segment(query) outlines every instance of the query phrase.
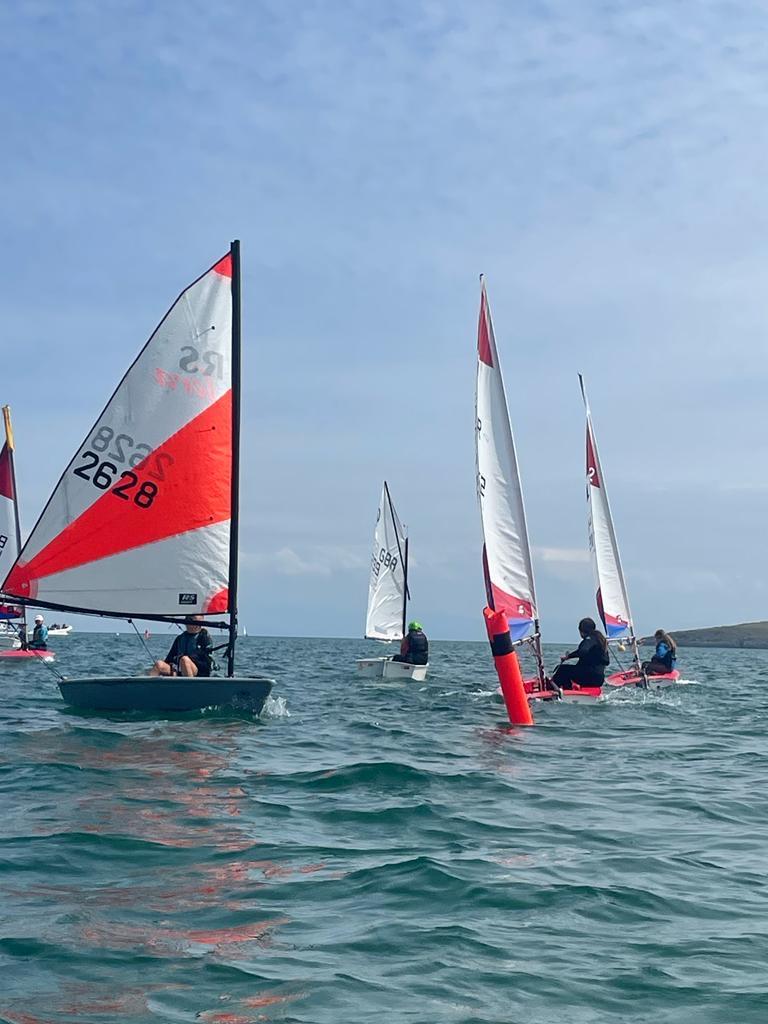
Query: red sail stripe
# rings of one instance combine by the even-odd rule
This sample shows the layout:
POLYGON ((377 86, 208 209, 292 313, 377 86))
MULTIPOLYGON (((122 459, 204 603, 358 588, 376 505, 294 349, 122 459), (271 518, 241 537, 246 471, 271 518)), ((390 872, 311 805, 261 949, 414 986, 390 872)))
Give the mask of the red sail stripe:
POLYGON ((215 272, 223 276, 231 278, 232 276, 232 258, 230 253, 229 253, 219 261, 212 269, 215 272))
POLYGON ((600 488, 601 484, 598 468, 591 431, 587 428, 587 467, 589 483, 593 486, 600 488))
POLYGON ((27 563, 15 565, 4 586, 8 594, 19 596, 35 596, 39 579, 231 518, 232 398, 231 389, 157 448, 132 470, 141 482, 152 481, 151 473, 159 466, 166 476, 165 482, 157 482, 157 493, 150 508, 141 508, 132 500, 139 488, 131 489, 129 500, 125 500, 108 490, 27 563), (174 460, 158 459, 162 455, 174 460))
POLYGON ((486 295, 484 287, 481 293, 481 301, 478 328, 478 354, 481 361, 492 368, 494 366, 490 341, 489 330, 489 314, 486 295))
POLYGON ((0 496, 14 501, 14 493, 13 480, 11 468, 10 452, 6 443, 0 451, 0 496))

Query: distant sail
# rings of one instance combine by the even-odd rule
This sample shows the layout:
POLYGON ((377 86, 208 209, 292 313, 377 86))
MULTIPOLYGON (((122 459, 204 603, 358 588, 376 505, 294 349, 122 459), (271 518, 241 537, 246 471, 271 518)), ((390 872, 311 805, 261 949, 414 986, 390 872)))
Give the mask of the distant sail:
MULTIPOLYGON (((6 439, 0 451, 0 580, 4 579, 13 565, 19 553, 18 541, 19 535, 17 495, 13 459, 13 435, 10 422, 10 412, 8 407, 3 407, 6 439)), ((23 610, 5 602, 0 591, 0 621, 22 617, 23 610)))
POLYGON ((0 579, 4 579, 18 557, 16 534, 15 507, 15 490, 10 447, 6 441, 0 449, 0 579))
POLYGON ((476 458, 477 480, 484 544, 484 564, 488 604, 493 610, 506 612, 513 639, 521 639, 533 633, 538 618, 532 564, 518 464, 486 290, 483 281, 478 330, 478 352, 476 390, 476 458))
POLYGON ((375 527, 365 634, 367 638, 389 641, 398 641, 404 637, 405 612, 407 597, 407 536, 394 508, 386 481, 384 482, 375 527))
POLYGON ((599 458, 586 391, 583 379, 579 374, 580 385, 586 413, 586 464, 589 540, 597 586, 596 598, 599 612, 609 639, 626 635, 635 637, 626 587, 603 474, 599 458))
POLYGON ((230 612, 228 589, 233 449, 232 440, 232 257, 229 253, 181 294, 138 355, 65 471, 2 588, 6 594, 41 606, 132 616, 162 616, 230 612))

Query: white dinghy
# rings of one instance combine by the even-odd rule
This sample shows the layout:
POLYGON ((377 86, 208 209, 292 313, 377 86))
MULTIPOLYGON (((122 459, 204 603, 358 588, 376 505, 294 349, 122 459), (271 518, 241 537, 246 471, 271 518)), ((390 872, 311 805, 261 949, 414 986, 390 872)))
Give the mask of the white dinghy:
MULTIPOLYGON (((397 515, 385 480, 383 487, 376 520, 369 587, 365 637, 382 642, 400 642, 406 634, 407 604, 409 598, 408 579, 408 543, 407 532, 397 515)), ((426 677, 428 665, 415 665, 393 660, 391 656, 357 660, 358 675, 365 678, 424 681, 426 677)))
POLYGON ((239 242, 234 242, 227 254, 182 292, 135 359, 63 474, 36 525, 1 587, 11 600, 57 611, 185 624, 191 616, 204 616, 208 626, 227 630, 226 677, 114 677, 63 679, 58 683, 65 701, 80 708, 115 711, 186 711, 236 703, 260 711, 274 682, 263 676, 234 677, 237 618, 240 397, 240 281, 239 242))

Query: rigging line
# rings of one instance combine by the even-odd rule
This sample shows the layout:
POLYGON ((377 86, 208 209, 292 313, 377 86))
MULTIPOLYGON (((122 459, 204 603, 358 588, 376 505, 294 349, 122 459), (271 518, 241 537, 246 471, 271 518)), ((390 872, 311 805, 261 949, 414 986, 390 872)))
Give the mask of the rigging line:
POLYGON ((32 651, 41 663, 50 671, 55 675, 58 681, 63 681, 66 677, 62 674, 49 662, 45 660, 44 653, 46 653, 27 647, 27 650, 32 651))
POLYGON ((129 619, 126 621, 131 625, 149 657, 153 663, 157 660, 154 656, 152 652, 148 647, 143 635, 139 631, 133 619, 129 619))

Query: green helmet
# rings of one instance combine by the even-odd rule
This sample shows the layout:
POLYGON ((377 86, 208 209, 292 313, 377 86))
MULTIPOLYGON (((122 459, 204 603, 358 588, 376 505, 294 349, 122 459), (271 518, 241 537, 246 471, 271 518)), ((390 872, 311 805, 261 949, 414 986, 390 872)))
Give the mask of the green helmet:
POLYGON ((413 620, 408 625, 408 631, 418 630, 422 631, 423 629, 422 625, 417 621, 413 620))

